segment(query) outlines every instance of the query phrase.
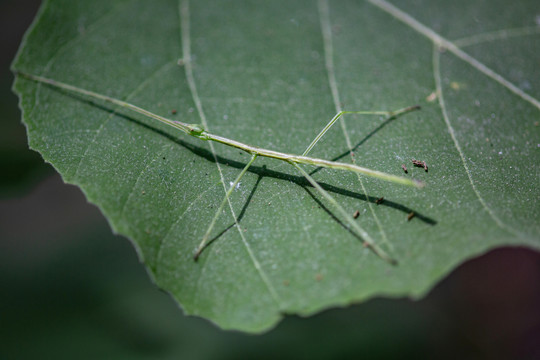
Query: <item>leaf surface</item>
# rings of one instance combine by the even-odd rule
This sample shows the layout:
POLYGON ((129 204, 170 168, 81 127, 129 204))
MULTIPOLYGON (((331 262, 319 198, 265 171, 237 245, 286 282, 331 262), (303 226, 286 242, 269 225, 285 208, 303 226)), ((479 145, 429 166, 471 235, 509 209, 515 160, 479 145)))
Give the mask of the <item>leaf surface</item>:
POLYGON ((499 245, 540 246, 540 167, 540 73, 535 70, 540 47, 537 2, 530 0, 513 7, 501 0, 484 3, 432 1, 399 1, 395 5, 382 1, 232 1, 154 2, 131 0, 84 1, 48 0, 24 41, 14 65, 14 70, 40 75, 123 100, 172 119, 190 123, 207 122, 210 132, 260 147, 300 154, 337 110, 392 110, 421 103, 422 110, 389 122, 377 116, 349 116, 325 135, 313 150, 312 156, 349 162, 351 147, 358 165, 427 182, 422 191, 338 171, 310 168, 314 177, 351 215, 359 210, 358 223, 400 263, 392 267, 367 249, 330 204, 289 164, 259 157, 240 182, 212 233, 214 240, 196 263, 192 257, 228 187, 249 160, 249 155, 225 146, 201 141, 121 109, 19 77, 15 84, 31 146, 58 170, 66 182, 78 185, 92 203, 102 210, 115 232, 130 237, 156 283, 175 297, 186 313, 202 316, 225 328, 259 333, 275 325, 283 314, 308 315, 331 306, 341 306, 375 296, 420 297, 461 262, 499 245), (190 51, 193 83, 179 60, 187 47, 190 51), (412 166, 411 159, 426 161, 430 171, 412 166))

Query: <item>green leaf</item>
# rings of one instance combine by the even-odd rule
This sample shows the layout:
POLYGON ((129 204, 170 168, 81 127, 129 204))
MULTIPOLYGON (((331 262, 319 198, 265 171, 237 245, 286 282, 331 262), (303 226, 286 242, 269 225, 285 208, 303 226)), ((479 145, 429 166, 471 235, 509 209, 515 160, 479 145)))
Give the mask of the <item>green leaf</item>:
POLYGON ((129 102, 160 115, 188 123, 204 123, 196 106, 199 101, 210 131, 245 143, 300 155, 337 110, 392 110, 419 103, 423 109, 390 122, 375 116, 350 115, 328 132, 312 151, 311 156, 350 162, 349 141, 358 165, 427 182, 422 191, 334 170, 313 169, 312 176, 351 214, 359 210, 358 222, 399 264, 393 267, 369 250, 336 210, 287 162, 258 158, 234 191, 213 232, 214 240, 196 263, 192 257, 226 191, 250 158, 236 149, 201 141, 111 105, 19 77, 15 84, 31 146, 58 170, 66 182, 78 185, 92 203, 102 210, 114 231, 130 238, 155 282, 175 297, 186 313, 202 316, 224 328, 255 332, 268 330, 285 314, 309 315, 328 307, 345 305, 375 296, 419 298, 461 262, 502 244, 540 247, 540 139, 540 74, 535 63, 540 49, 537 2, 531 0, 512 7, 502 0, 488 2, 400 1, 395 6, 381 0, 316 2, 312 1, 193 1, 181 11, 177 1, 109 0, 91 1, 47 0, 18 53, 13 70, 47 77, 129 102), (191 50, 193 86, 182 63, 182 46, 191 50), (411 159, 426 161, 429 171, 411 165, 411 159))

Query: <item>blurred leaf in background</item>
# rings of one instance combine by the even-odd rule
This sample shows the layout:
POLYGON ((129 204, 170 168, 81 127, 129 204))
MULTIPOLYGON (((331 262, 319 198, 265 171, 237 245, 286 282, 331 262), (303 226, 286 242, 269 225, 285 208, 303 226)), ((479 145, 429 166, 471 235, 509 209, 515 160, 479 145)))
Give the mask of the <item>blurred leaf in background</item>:
POLYGON ((51 174, 51 168, 43 162, 42 158, 37 153, 28 150, 26 135, 24 128, 20 121, 20 112, 17 108, 17 98, 11 89, 13 81, 13 74, 9 71, 9 67, 20 44, 23 32, 27 29, 35 13, 40 2, 36 0, 28 1, 5 0, 1 2, 0 25, 0 30, 2 34, 2 54, 0 58, 0 108, 2 116, 0 136, 0 162, 2 166, 2 174, 0 178, 0 199, 22 192, 28 186, 36 183, 42 177, 51 174))

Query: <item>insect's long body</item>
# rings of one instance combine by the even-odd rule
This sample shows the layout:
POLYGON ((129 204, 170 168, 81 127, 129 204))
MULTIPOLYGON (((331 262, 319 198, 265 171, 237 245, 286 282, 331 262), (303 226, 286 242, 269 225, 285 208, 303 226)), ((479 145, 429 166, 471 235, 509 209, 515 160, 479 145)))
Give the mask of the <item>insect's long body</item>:
MULTIPOLYGON (((209 133, 203 127, 198 124, 189 124, 178 121, 171 120, 153 113, 144 109, 123 101, 54 80, 35 75, 19 72, 18 74, 29 79, 50 85, 54 87, 70 91, 105 101, 128 109, 178 129, 191 136, 197 137, 202 140, 208 140, 217 142, 240 149, 249 153, 249 154, 278 159, 284 161, 301 164, 305 164, 360 173, 396 183, 418 187, 424 186, 422 182, 413 180, 350 164, 337 162, 305 156, 285 153, 253 146, 231 139, 209 133)), ((407 112, 413 111, 420 108, 417 106, 412 106, 395 111, 383 112, 380 111, 372 112, 374 114, 385 114, 392 118, 407 112)), ((342 111, 336 115, 315 139, 318 140, 335 122, 342 115, 348 113, 371 113, 366 111, 358 112, 349 112, 342 111)), ((316 144, 315 140, 307 149, 304 155, 316 144)))

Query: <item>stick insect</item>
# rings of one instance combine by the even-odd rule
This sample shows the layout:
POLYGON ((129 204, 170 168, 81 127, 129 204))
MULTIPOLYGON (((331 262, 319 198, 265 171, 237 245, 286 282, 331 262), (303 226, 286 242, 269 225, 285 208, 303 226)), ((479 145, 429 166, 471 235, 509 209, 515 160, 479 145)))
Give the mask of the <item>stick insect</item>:
POLYGON ((420 108, 418 105, 406 107, 395 111, 339 111, 319 133, 301 155, 290 154, 262 148, 246 144, 208 132, 200 124, 189 124, 179 121, 171 120, 124 101, 41 76, 20 72, 16 73, 25 78, 63 90, 107 102, 132 111, 177 129, 188 135, 204 141, 213 141, 239 149, 251 155, 250 160, 239 174, 226 193, 202 240, 196 250, 193 257, 195 262, 208 244, 210 234, 227 201, 245 173, 259 156, 277 159, 289 163, 336 209, 355 232, 362 237, 364 245, 369 248, 382 259, 391 264, 398 263, 378 246, 368 233, 362 229, 349 213, 300 166, 302 164, 354 172, 396 183, 420 188, 425 185, 419 181, 393 175, 347 163, 326 160, 307 156, 310 151, 339 118, 347 114, 378 115, 386 116, 387 121, 420 108))

